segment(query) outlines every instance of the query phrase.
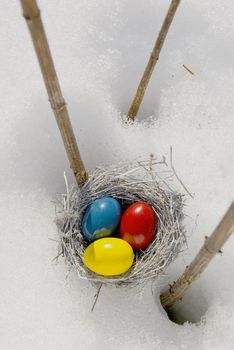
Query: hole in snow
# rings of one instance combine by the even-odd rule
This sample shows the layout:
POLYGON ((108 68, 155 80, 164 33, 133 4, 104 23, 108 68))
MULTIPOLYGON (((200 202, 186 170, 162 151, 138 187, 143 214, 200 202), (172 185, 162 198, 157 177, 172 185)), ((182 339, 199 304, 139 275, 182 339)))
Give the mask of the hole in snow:
POLYGON ((194 323, 195 324, 201 322, 204 317, 208 307, 207 302, 201 291, 197 288, 189 291, 187 295, 180 301, 175 304, 171 309, 165 310, 169 319, 173 322, 177 324, 182 325, 186 322, 194 323))

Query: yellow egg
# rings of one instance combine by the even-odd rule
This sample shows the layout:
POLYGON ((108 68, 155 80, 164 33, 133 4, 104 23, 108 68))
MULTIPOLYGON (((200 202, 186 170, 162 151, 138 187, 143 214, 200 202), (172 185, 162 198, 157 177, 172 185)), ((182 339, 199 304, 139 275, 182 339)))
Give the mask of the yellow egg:
POLYGON ((134 255, 133 250, 129 243, 123 240, 118 238, 109 237, 107 238, 102 238, 95 241, 86 248, 83 259, 86 266, 92 271, 98 274, 106 276, 113 276, 122 274, 129 270, 133 263, 134 259, 134 255))

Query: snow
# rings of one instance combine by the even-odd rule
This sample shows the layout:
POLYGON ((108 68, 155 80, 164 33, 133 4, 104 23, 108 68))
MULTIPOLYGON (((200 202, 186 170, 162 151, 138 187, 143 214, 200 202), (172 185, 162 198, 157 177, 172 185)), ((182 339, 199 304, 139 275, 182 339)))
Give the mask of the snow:
POLYGON ((54 198, 65 191, 63 172, 70 173, 58 131, 50 109, 29 35, 18 2, 2 0, 0 10, 3 14, 0 25, 1 68, 0 73, 1 102, 0 155, 1 159, 0 188, 1 237, 0 252, 1 267, 0 302, 0 344, 2 350, 35 349, 127 349, 161 349, 165 350, 190 349, 232 349, 234 341, 233 331, 234 319, 233 313, 234 299, 233 287, 234 241, 232 236, 225 246, 223 256, 217 256, 177 308, 177 317, 190 321, 182 325, 171 322, 159 303, 159 293, 170 282, 174 280, 191 260, 203 242, 204 236, 212 232, 233 199, 234 187, 233 136, 234 50, 231 44, 234 33, 234 5, 232 0, 182 1, 177 13, 139 114, 139 121, 133 126, 122 125, 120 116, 126 114, 170 1, 136 0, 95 0, 40 1, 40 6, 64 95, 67 102, 83 159, 89 171, 99 163, 108 164, 121 160, 146 159, 151 152, 159 157, 168 156, 172 144, 174 164, 179 175, 191 192, 195 194, 194 200, 188 198, 186 209, 186 226, 188 234, 188 248, 162 278, 153 287, 154 297, 149 286, 143 290, 131 289, 103 289, 94 311, 90 313, 95 291, 92 286, 72 273, 67 277, 67 269, 62 259, 58 264, 50 261, 57 255, 56 230, 54 222, 54 198), (183 68, 183 63, 195 73, 190 74, 183 68))

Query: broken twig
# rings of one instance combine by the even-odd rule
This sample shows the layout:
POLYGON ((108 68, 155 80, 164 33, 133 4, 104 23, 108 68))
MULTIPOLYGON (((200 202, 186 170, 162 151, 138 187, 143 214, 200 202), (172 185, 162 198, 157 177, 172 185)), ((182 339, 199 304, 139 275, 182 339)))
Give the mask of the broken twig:
POLYGON ((130 108, 128 112, 128 119, 132 120, 134 121, 139 109, 152 74, 155 66, 159 58, 160 53, 166 37, 169 29, 172 22, 177 9, 181 0, 172 0, 169 8, 156 41, 154 47, 147 65, 139 85, 133 101, 130 108))
POLYGON ((228 239, 234 230, 234 201, 231 205, 219 224, 214 231, 210 237, 206 237, 205 241, 202 247, 192 262, 186 268, 184 272, 180 278, 170 286, 170 288, 160 296, 162 306, 166 309, 171 308, 177 301, 181 300, 186 292, 199 277, 216 254, 220 253, 221 249, 224 244, 228 239))
POLYGON ((182 64, 183 68, 185 68, 191 75, 195 75, 193 71, 191 71, 184 63, 183 66, 182 64))
POLYGON ((97 301, 99 297, 100 292, 103 284, 101 282, 100 285, 98 288, 96 293, 94 297, 94 301, 93 305, 91 309, 91 311, 92 313, 96 305, 97 301))
POLYGON ((37 56, 48 94, 50 103, 54 113, 70 163, 72 169, 78 184, 81 185, 86 181, 88 176, 81 158, 72 127, 66 105, 61 90, 55 69, 48 43, 41 18, 39 9, 35 0, 20 0, 21 2, 24 17, 27 23, 32 39, 37 56))

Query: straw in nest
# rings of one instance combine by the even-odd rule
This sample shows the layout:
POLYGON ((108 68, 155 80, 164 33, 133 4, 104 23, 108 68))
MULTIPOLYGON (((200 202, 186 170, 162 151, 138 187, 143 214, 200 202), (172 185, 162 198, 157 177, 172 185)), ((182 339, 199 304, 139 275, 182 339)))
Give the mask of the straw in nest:
POLYGON ((156 167, 162 165, 165 167, 166 162, 157 162, 150 160, 150 161, 116 165, 108 168, 100 167, 96 168, 82 188, 72 187, 70 190, 67 185, 67 192, 63 197, 62 202, 58 208, 58 213, 56 221, 59 233, 61 250, 68 263, 74 267, 80 278, 103 284, 113 284, 117 286, 130 285, 137 285, 153 279, 164 272, 167 267, 177 256, 185 242, 185 237, 184 228, 182 224, 183 216, 183 212, 184 196, 176 191, 173 191, 167 184, 162 176, 171 172, 170 170, 156 171, 156 167), (104 196, 109 196, 118 200, 124 209, 133 203, 140 200, 149 203, 156 211, 158 218, 158 229, 154 240, 145 250, 136 252, 135 257, 135 261, 131 269, 123 275, 111 277, 101 276, 94 273, 87 269, 83 262, 83 254, 85 249, 89 243, 84 238, 81 232, 81 225, 83 216, 88 206, 95 200, 104 196))

